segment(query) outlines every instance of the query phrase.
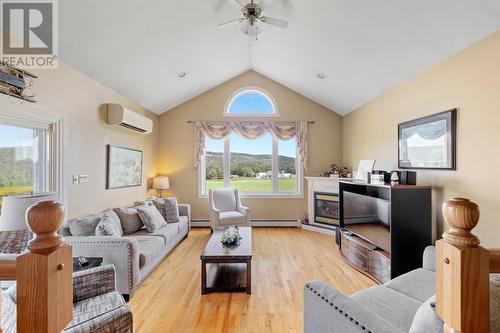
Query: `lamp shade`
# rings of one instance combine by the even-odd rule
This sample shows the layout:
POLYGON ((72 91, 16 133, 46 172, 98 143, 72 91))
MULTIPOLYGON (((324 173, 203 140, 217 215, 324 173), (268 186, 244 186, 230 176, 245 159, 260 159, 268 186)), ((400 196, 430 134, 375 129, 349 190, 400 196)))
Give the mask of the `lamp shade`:
POLYGON ((169 179, 168 177, 154 177, 153 180, 153 189, 158 190, 166 190, 170 188, 169 179))
POLYGON ((31 206, 40 201, 53 200, 59 200, 59 195, 56 193, 39 193, 41 194, 13 196, 5 196, 2 200, 2 206, 0 218, 0 231, 6 231, 27 229, 27 226, 25 216, 27 209, 31 206))

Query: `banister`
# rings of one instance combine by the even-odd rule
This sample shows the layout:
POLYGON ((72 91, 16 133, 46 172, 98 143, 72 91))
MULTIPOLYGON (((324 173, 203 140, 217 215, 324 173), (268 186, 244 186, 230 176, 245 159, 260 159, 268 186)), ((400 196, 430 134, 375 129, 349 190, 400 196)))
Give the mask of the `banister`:
POLYGON ((444 203, 442 209, 443 217, 446 223, 450 225, 450 229, 443 234, 443 239, 436 242, 436 306, 437 312, 444 322, 444 332, 481 333, 489 332, 490 319, 489 296, 489 274, 491 265, 495 268, 498 263, 497 251, 491 257, 487 250, 481 247, 479 238, 470 232, 479 223, 479 207, 468 199, 456 198, 444 203))
POLYGON ((73 299, 72 280, 72 253, 71 246, 64 244, 62 237, 56 233, 61 226, 64 216, 64 208, 60 203, 53 201, 41 201, 27 209, 26 217, 27 223, 35 238, 28 243, 27 250, 16 258, 17 282, 17 332, 30 333, 52 333, 61 332, 72 319, 72 303, 73 299))
POLYGON ((11 281, 16 280, 16 261, 15 259, 11 260, 5 259, 0 259, 0 281, 11 281))
POLYGON ((500 249, 489 249, 490 263, 490 273, 500 273, 500 249))

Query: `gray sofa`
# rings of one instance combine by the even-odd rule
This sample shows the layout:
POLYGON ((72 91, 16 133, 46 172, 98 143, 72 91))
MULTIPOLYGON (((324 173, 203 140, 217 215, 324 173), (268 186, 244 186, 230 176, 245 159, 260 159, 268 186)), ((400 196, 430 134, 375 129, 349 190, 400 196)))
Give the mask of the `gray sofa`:
POLYGON ((304 333, 319 333, 334 332, 345 333, 358 332, 371 333, 382 332, 386 333, 417 332, 439 332, 443 324, 439 317, 435 313, 433 299, 435 292, 435 247, 427 247, 423 256, 423 267, 400 276, 382 285, 378 285, 356 293, 346 296, 334 288, 320 281, 312 281, 306 284, 304 290, 304 333), (416 315, 418 310, 421 314, 418 319, 416 315))
POLYGON ((115 236, 73 236, 66 225, 60 231, 67 243, 72 245, 73 251, 73 256, 98 257, 103 257, 103 264, 112 264, 116 271, 116 289, 127 298, 179 243, 187 236, 190 229, 191 214, 189 205, 179 204, 180 221, 176 223, 170 223, 151 234, 145 229, 119 237, 115 236))
MULTIPOLYGON (((382 285, 375 286, 348 296, 344 295, 334 288, 320 281, 311 281, 306 284, 304 290, 304 333, 359 333, 399 333, 403 332, 418 333, 443 333, 443 322, 436 312, 435 305, 435 249, 432 245, 425 249, 423 256, 423 267, 404 274, 382 285)), ((490 333, 500 333, 500 274, 490 274, 490 333)))

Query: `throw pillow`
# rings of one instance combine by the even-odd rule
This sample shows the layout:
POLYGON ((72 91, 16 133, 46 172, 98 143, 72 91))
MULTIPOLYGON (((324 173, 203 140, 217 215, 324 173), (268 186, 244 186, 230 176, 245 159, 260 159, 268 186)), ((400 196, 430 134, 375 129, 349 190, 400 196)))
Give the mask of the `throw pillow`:
POLYGON ((414 319, 410 328, 410 333, 443 333, 443 322, 436 312, 435 303, 435 295, 434 295, 421 305, 415 314, 414 319))
POLYGON ((109 209, 102 212, 104 218, 106 216, 113 220, 118 230, 119 236, 123 236, 123 230, 119 216, 111 209, 109 209))
POLYGON ((101 214, 95 214, 87 216, 73 219, 68 221, 68 225, 71 235, 76 236, 91 236, 95 235, 95 230, 97 225, 100 221, 103 215, 101 214))
POLYGON ((124 235, 128 235, 136 232, 143 227, 143 223, 139 217, 137 209, 135 207, 131 208, 116 208, 112 210, 118 215, 121 222, 121 227, 122 225, 124 235))
POLYGON ((109 215, 104 215, 100 222, 97 225, 95 231, 95 235, 98 236, 121 236, 117 225, 109 215))
POLYGON ((168 223, 175 223, 180 221, 179 211, 176 197, 171 197, 169 198, 155 199, 153 202, 154 205, 158 210, 166 221, 168 223))
POLYGON ((139 216, 144 225, 149 232, 154 232, 163 226, 167 225, 167 223, 163 217, 155 206, 140 206, 136 208, 139 216))

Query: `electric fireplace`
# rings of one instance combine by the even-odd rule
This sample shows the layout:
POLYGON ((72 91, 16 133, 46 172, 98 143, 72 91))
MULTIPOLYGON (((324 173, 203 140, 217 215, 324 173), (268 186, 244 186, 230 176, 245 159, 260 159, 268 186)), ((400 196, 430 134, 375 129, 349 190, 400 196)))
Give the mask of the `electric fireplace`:
POLYGON ((338 193, 314 192, 314 222, 332 226, 339 226, 339 197, 338 193))

